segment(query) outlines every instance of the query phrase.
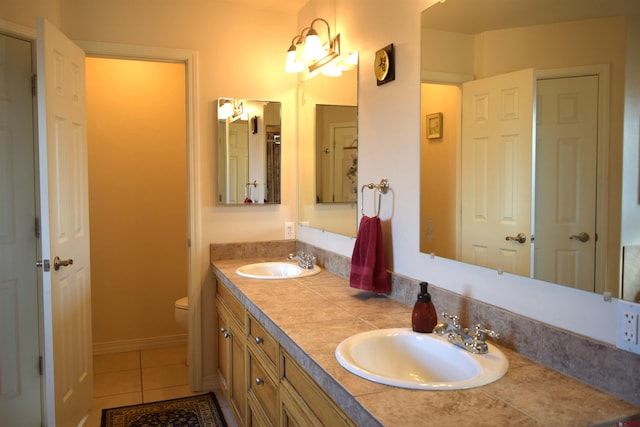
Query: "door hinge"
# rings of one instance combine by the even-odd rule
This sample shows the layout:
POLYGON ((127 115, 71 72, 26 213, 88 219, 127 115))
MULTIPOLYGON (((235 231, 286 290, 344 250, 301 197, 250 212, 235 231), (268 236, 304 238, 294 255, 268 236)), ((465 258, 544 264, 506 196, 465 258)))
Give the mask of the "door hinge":
POLYGON ((35 236, 38 240, 41 236, 41 223, 40 218, 35 217, 35 236))
POLYGON ((44 361, 42 356, 39 356, 39 374, 42 376, 44 372, 44 361))
POLYGON ((31 78, 32 94, 32 96, 36 96, 37 94, 37 75, 35 74, 33 74, 31 78))

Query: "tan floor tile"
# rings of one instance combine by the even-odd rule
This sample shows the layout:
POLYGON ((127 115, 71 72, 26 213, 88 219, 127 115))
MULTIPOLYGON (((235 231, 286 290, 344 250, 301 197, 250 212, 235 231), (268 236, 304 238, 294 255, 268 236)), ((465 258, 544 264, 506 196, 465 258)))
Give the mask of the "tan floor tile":
POLYGON ((128 370, 140 369, 140 352, 136 351, 131 352, 126 352, 122 353, 98 355, 93 357, 93 364, 94 374, 123 371, 128 370))
POLYGON ((172 347, 149 350, 144 350, 140 352, 141 356, 141 364, 142 368, 150 368, 170 365, 185 364, 186 366, 187 350, 187 346, 178 346, 176 347, 172 347))
POLYGON ((141 375, 139 370, 130 370, 128 371, 123 371, 110 373, 94 374, 94 396, 100 397, 125 393, 137 392, 141 392, 141 375))
POLYGON ((184 385, 188 385, 189 369, 186 365, 182 364, 178 365, 172 365, 159 367, 147 368, 142 368, 142 382, 143 390, 147 390, 184 385))
POLYGON ((100 427, 102 411, 102 409, 133 405, 142 403, 142 395, 141 391, 136 393, 130 393, 94 398, 90 414, 83 427, 100 427))

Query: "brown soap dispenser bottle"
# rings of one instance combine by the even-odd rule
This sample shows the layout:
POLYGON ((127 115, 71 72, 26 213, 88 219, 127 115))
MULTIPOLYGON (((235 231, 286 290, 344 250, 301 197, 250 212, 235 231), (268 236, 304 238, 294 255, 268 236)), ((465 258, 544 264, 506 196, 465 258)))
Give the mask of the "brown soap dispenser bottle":
POLYGON ((420 284, 421 290, 417 297, 417 299, 412 312, 412 327, 413 331, 423 333, 431 333, 436 325, 437 323, 437 314, 434 306, 431 300, 431 296, 428 292, 428 283, 422 282, 420 284))

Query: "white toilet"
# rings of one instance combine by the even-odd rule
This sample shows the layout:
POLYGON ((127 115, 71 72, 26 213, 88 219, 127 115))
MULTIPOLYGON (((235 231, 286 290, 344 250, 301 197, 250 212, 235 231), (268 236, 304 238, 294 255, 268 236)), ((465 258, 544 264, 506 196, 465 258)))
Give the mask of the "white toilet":
POLYGON ((177 324, 185 331, 188 331, 188 312, 189 308, 188 301, 188 297, 183 297, 175 301, 175 306, 174 313, 177 324))
MULTIPOLYGON (((177 323, 183 330, 188 332, 188 311, 189 313, 188 297, 184 297, 175 301, 174 308, 174 316, 177 323)), ((185 362, 188 367, 190 365, 189 352, 187 347, 187 353, 185 362)))

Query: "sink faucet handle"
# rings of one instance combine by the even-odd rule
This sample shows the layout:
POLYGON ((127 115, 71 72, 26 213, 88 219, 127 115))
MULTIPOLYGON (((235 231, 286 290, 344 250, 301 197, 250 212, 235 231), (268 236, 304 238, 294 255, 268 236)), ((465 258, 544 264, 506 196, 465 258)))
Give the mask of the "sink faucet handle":
POLYGON ((476 324, 475 327, 475 332, 474 337, 484 340, 485 336, 485 335, 495 339, 499 338, 499 334, 496 332, 492 330, 485 328, 480 324, 476 324))
POLYGON ((453 315, 447 312, 443 312, 442 315, 444 318, 449 320, 453 323, 453 327, 457 329, 460 329, 460 320, 459 316, 455 315, 453 315))

